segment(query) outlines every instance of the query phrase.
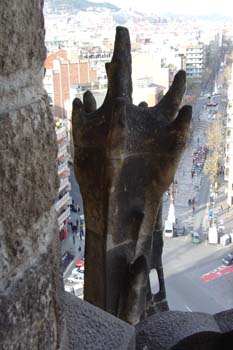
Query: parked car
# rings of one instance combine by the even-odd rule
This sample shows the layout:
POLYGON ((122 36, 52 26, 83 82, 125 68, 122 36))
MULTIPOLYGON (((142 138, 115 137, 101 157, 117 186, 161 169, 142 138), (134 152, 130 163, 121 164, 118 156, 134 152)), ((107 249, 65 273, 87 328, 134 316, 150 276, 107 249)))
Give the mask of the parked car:
POLYGON ((233 252, 231 252, 227 254, 222 260, 223 264, 229 266, 229 265, 233 265, 233 252))
POLYGON ((78 273, 76 274, 74 274, 69 277, 68 277, 67 281, 71 283, 81 283, 79 282, 83 283, 84 281, 84 274, 78 273))
POLYGON ((84 259, 79 259, 75 262, 75 266, 78 268, 82 268, 80 267, 84 266, 84 259))
POLYGON ((71 275, 74 275, 80 273, 84 274, 84 266, 80 266, 82 267, 76 267, 72 270, 71 275))
POLYGON ((78 297, 82 299, 83 299, 83 286, 84 286, 83 282, 74 283, 72 282, 66 282, 64 286, 65 291, 66 291, 73 294, 78 297))
POLYGON ((65 252, 62 256, 62 261, 63 271, 65 271, 65 270, 69 264, 74 258, 74 255, 69 252, 65 252))
POLYGON ((217 229, 219 234, 223 234, 224 232, 224 220, 220 220, 217 226, 217 229))

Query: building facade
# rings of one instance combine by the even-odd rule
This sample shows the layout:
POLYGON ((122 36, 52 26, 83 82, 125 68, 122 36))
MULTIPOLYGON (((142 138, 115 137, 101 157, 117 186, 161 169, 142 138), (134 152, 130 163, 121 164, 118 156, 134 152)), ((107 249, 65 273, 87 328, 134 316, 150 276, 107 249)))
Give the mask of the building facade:
POLYGON ((46 71, 45 72, 44 82, 44 86, 49 96, 54 107, 54 115, 57 117, 65 118, 66 116, 65 104, 70 100, 70 92, 72 88, 76 88, 77 93, 83 89, 86 90, 97 84, 97 74, 95 66, 91 62, 89 58, 80 59, 77 51, 75 56, 73 53, 72 55, 65 50, 60 50, 60 51, 51 55, 47 57, 45 64, 46 71))
POLYGON ((186 47, 185 62, 185 66, 187 77, 187 78, 192 79, 196 81, 201 81, 202 76, 204 67, 205 56, 204 51, 204 47, 203 43, 198 45, 190 45, 186 47))
POLYGON ((225 166, 224 179, 226 182, 227 199, 227 203, 230 207, 231 206, 233 205, 233 79, 229 82, 228 95, 227 120, 226 129, 225 155, 225 166))
POLYGON ((68 167, 69 155, 67 151, 68 142, 66 129, 64 123, 56 122, 56 132, 58 148, 57 165, 58 172, 58 176, 60 181, 60 185, 58 190, 56 202, 55 207, 58 217, 58 223, 60 235, 60 239, 66 238, 67 234, 67 221, 70 214, 70 204, 72 203, 72 199, 70 195, 71 185, 69 179, 70 172, 68 167))

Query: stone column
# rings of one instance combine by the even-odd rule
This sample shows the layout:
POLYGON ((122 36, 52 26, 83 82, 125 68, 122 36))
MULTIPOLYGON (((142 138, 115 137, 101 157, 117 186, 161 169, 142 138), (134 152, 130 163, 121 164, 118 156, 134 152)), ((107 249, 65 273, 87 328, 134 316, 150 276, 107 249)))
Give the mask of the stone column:
POLYGON ((60 255, 58 249, 58 243, 57 220, 54 207, 54 202, 58 186, 56 163, 57 150, 55 133, 47 95, 43 88, 42 81, 44 73, 44 62, 46 55, 44 40, 43 0, 0 0, 0 7, 0 149, 0 280, 0 348, 5 350, 12 349, 60 349, 63 328, 62 324, 62 313, 59 305, 58 290, 62 286, 60 270, 60 255))

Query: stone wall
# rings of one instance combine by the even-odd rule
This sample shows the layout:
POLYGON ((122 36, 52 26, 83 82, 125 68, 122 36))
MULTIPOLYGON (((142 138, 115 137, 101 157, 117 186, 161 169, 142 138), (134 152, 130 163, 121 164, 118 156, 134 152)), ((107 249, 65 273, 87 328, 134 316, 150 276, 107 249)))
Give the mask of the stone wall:
POLYGON ((0 0, 0 7, 0 149, 0 190, 1 196, 0 209, 0 329, 1 349, 56 349, 60 347, 63 326, 62 313, 59 304, 59 288, 63 286, 60 271, 60 264, 57 227, 57 220, 54 208, 54 202, 58 185, 56 166, 57 147, 52 115, 50 111, 47 95, 43 88, 42 82, 44 71, 44 62, 46 55, 44 40, 43 0, 0 0))
POLYGON ((0 318, 0 350, 66 350, 73 349, 80 350, 97 348, 95 343, 98 335, 98 349, 135 349, 135 332, 134 328, 106 313, 64 292, 61 269, 61 258, 57 226, 57 220, 54 203, 59 184, 57 175, 56 162, 57 154, 56 137, 47 95, 42 84, 46 51, 44 44, 43 0, 0 0, 0 172, 0 318))

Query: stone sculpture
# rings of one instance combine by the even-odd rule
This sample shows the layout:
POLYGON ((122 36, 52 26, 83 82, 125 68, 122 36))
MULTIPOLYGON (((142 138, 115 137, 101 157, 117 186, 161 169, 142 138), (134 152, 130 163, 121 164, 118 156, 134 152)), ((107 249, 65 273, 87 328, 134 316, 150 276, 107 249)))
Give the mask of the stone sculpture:
POLYGON ((172 182, 180 159, 188 138, 192 111, 190 106, 184 106, 179 110, 186 87, 185 71, 178 72, 170 89, 160 102, 154 107, 148 108, 145 102, 136 107, 132 102, 131 57, 130 40, 128 30, 122 27, 117 27, 113 57, 110 63, 105 65, 108 78, 108 90, 103 104, 97 111, 94 96, 88 90, 83 97, 83 104, 79 98, 73 101, 72 123, 74 147, 74 170, 83 196, 86 225, 85 274, 84 299, 132 324, 136 324, 149 313, 153 313, 157 309, 167 309, 161 257, 163 244, 162 235, 162 211, 161 202, 162 196, 172 182), (156 295, 152 295, 148 274, 153 267, 157 270, 161 291, 156 295))

